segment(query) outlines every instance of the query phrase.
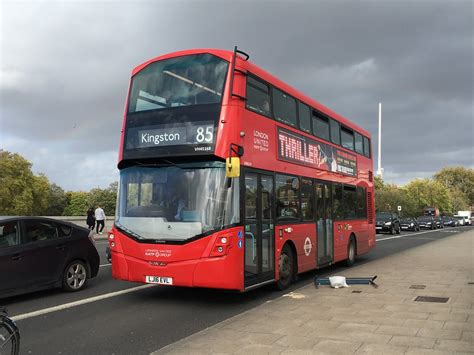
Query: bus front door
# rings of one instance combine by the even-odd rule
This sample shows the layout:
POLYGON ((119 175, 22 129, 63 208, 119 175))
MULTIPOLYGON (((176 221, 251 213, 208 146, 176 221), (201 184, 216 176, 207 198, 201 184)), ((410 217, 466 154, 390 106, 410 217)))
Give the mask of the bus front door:
POLYGON ((272 175, 249 172, 244 173, 244 183, 245 188, 243 201, 244 207, 244 226, 245 230, 244 245, 244 284, 245 288, 264 283, 274 279, 275 270, 274 253, 275 248, 274 243, 273 204, 274 184, 272 175))
POLYGON ((315 182, 314 187, 315 190, 316 206, 317 246, 317 267, 328 265, 333 261, 333 231, 332 208, 332 201, 331 190, 332 186, 326 183, 319 182, 315 182))

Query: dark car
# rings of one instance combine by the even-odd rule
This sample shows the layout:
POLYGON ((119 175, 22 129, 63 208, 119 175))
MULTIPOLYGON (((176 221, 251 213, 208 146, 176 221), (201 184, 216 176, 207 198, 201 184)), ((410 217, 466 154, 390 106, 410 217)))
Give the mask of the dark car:
POLYGON ((442 218, 443 224, 446 228, 446 226, 455 227, 456 225, 456 220, 455 222, 454 218, 447 216, 443 216, 442 218))
POLYGON ((378 212, 376 215, 376 232, 388 232, 391 234, 395 233, 400 234, 401 230, 401 226, 399 218, 397 214, 388 212, 378 212))
POLYGON ((418 222, 416 218, 404 218, 402 219, 401 220, 401 226, 402 230, 417 231, 421 230, 420 229, 418 222))
POLYGON ((440 229, 445 227, 444 226, 443 221, 441 217, 435 217, 434 219, 436 224, 436 228, 440 229))
POLYGON ((436 229, 436 222, 433 216, 421 216, 419 217, 418 218, 418 222, 421 230, 422 229, 430 229, 432 230, 436 229))
POLYGON ((23 293, 36 291, 41 289, 61 287, 66 291, 72 292, 81 290, 85 287, 89 279, 97 275, 99 267, 99 256, 94 243, 92 235, 88 229, 69 223, 41 217, 0 217, 0 297, 7 297, 23 293))

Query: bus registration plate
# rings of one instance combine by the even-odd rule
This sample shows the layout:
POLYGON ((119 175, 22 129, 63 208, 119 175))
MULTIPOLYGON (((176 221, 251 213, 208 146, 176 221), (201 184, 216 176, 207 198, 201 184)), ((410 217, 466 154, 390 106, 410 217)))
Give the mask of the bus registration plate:
POLYGON ((170 277, 149 276, 146 276, 145 279, 146 279, 146 283, 158 284, 167 285, 173 285, 173 279, 170 277))

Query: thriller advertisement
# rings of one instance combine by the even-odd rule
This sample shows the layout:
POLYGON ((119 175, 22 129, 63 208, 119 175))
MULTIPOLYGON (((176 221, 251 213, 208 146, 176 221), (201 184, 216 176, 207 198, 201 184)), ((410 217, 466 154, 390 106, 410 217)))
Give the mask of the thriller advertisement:
POLYGON ((336 172, 352 176, 357 176, 357 156, 338 149, 329 145, 308 138, 278 127, 278 159, 328 171, 336 172))

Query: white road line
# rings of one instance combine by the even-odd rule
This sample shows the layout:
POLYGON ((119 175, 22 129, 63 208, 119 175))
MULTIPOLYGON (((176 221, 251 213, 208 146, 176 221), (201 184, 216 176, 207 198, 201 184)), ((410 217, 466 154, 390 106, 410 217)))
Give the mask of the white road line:
POLYGON ((384 241, 387 240, 402 238, 406 237, 415 236, 422 234, 435 232, 439 232, 441 230, 427 230, 429 231, 417 232, 418 233, 405 234, 397 236, 389 237, 375 240, 378 242, 384 241))
POLYGON ((112 264, 110 263, 106 264, 102 264, 98 266, 100 267, 104 267, 109 266, 112 264))
POLYGON ((121 295, 142 290, 148 288, 156 286, 156 285, 147 284, 140 286, 110 293, 88 298, 81 300, 64 304, 35 311, 23 314, 18 315, 11 317, 14 321, 18 321, 50 313, 90 303, 121 295))

